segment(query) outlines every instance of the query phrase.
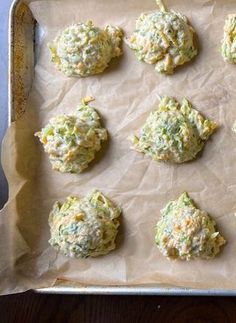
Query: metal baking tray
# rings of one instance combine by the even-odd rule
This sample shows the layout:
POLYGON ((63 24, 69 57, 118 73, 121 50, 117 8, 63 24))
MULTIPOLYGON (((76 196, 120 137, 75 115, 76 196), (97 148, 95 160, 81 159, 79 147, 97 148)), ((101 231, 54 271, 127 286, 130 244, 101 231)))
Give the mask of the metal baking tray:
MULTIPOLYGON (((34 75, 34 66, 37 59, 37 43, 42 31, 36 22, 28 6, 21 0, 14 0, 11 6, 9 17, 9 46, 8 93, 9 125, 20 117, 24 113, 26 106, 26 102, 31 86, 34 75)), ((150 285, 116 285, 112 286, 96 285, 83 285, 76 283, 60 280, 59 279, 53 287, 38 289, 35 292, 46 293, 71 294, 106 294, 129 295, 181 295, 198 296, 202 295, 207 296, 236 296, 236 290, 198 289, 178 288, 154 284, 150 285)))

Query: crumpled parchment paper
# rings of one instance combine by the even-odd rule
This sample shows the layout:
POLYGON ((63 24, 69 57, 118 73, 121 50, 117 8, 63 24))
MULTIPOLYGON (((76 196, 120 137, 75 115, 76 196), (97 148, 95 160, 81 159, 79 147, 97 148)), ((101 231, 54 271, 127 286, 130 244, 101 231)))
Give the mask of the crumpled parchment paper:
POLYGON ((148 284, 203 288, 236 289, 236 219, 234 213, 236 209, 236 183, 235 179, 236 135, 231 132, 231 126, 236 117, 236 67, 224 62, 219 51, 226 14, 236 12, 236 1, 184 0, 166 0, 167 6, 186 15, 198 34, 199 55, 193 61, 177 69, 173 76, 158 75, 154 70, 154 66, 139 62, 132 51, 124 44, 124 56, 112 61, 111 65, 103 74, 81 79, 64 77, 51 63, 47 43, 55 37, 59 30, 72 23, 92 19, 96 25, 103 27, 108 23, 122 27, 128 37, 135 27, 135 19, 143 12, 158 10, 154 0, 113 1, 109 0, 68 0, 64 1, 32 1, 30 7, 37 21, 44 30, 44 34, 39 45, 39 53, 35 69, 35 75, 24 116, 8 129, 2 148, 2 162, 10 187, 9 201, 0 214, 0 293, 11 293, 53 285, 58 278, 85 284, 120 285, 148 284), (54 202, 58 199, 62 201, 69 195, 84 195, 96 187, 123 208, 122 222, 116 250, 103 257, 82 260, 66 258, 55 251, 48 244, 49 235, 48 216, 54 202), (141 127, 149 113, 159 102, 158 95, 173 96, 180 100, 184 97, 188 98, 196 109, 218 123, 220 127, 208 142, 201 156, 195 161, 176 166, 155 162, 130 149, 130 143, 127 138, 141 127), (88 95, 96 97, 95 104, 109 133, 109 142, 90 168, 80 175, 62 174, 52 170, 48 158, 38 140, 33 134, 46 124, 50 118, 62 113, 73 113, 82 98, 88 95), (205 210, 216 220, 219 230, 228 241, 220 256, 213 260, 170 261, 161 255, 154 242, 154 227, 160 216, 160 210, 170 200, 176 199, 183 191, 187 191, 199 207, 205 210))

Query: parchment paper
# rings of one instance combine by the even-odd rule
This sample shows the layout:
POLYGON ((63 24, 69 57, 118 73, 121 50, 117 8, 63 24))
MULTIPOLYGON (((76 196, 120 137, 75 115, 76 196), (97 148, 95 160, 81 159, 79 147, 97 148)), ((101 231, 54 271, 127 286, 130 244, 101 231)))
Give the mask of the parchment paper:
POLYGON ((226 14, 236 12, 236 1, 182 0, 166 0, 167 6, 186 15, 198 33, 199 55, 192 62, 178 69, 173 76, 158 75, 152 66, 138 61, 131 50, 124 43, 124 56, 113 61, 110 67, 101 75, 80 79, 66 77, 56 70, 50 59, 47 43, 55 37, 58 31, 71 23, 91 19, 101 27, 108 23, 121 26, 128 37, 134 28, 136 19, 141 13, 158 9, 154 0, 119 0, 68 0, 64 1, 36 1, 31 3, 30 7, 39 24, 44 28, 44 35, 39 46, 39 55, 35 69, 35 76, 25 115, 8 129, 2 149, 2 163, 10 185, 10 199, 0 215, 0 293, 12 293, 38 287, 51 286, 59 278, 86 284, 163 284, 182 287, 236 289, 236 219, 234 213, 236 209, 236 184, 235 179, 236 135, 231 132, 231 126, 236 117, 236 66, 224 62, 219 51, 226 14), (85 195, 93 188, 98 188, 123 208, 122 224, 116 250, 105 257, 83 260, 69 259, 55 252, 48 244, 49 235, 48 216, 54 202, 58 199, 62 201, 69 195, 85 195), (141 127, 149 113, 158 103, 158 95, 173 96, 180 100, 184 97, 188 98, 199 111, 220 124, 220 128, 207 144, 201 156, 195 161, 176 166, 155 162, 130 149, 130 144, 127 138, 141 127), (88 95, 95 96, 95 104, 109 132, 109 143, 91 167, 81 175, 61 174, 52 170, 47 156, 33 133, 46 124, 50 118, 62 113, 73 113, 81 98, 88 95), (213 260, 196 260, 188 262, 170 261, 161 255, 154 242, 154 227, 160 216, 160 210, 170 200, 176 199, 183 191, 187 191, 199 207, 205 210, 216 220, 219 229, 228 242, 220 256, 213 260))

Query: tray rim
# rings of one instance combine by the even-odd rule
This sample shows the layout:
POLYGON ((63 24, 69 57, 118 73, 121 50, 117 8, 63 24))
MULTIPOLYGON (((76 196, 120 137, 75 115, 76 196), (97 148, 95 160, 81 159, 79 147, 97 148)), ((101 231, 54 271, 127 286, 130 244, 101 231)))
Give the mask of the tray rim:
POLYGON ((13 25, 14 21, 15 9, 18 4, 20 4, 21 0, 13 0, 12 4, 11 4, 9 12, 8 31, 8 126, 10 126, 12 122, 12 109, 14 108, 13 101, 13 82, 12 78, 13 72, 13 49, 14 37, 13 39, 14 27, 13 25))
POLYGON ((171 287, 141 286, 116 286, 107 286, 97 285, 74 287, 69 287, 65 285, 63 286, 55 286, 44 288, 34 290, 38 293, 63 294, 77 295, 92 295, 90 294, 99 295, 143 295, 172 296, 236 296, 236 290, 204 289, 178 288, 171 287))
MULTIPOLYGON (((97 295, 141 295, 186 296, 236 296, 236 289, 232 290, 218 289, 198 289, 175 287, 157 287, 159 286, 154 284, 142 285, 111 285, 107 286, 103 285, 82 285, 78 283, 79 286, 71 286, 68 280, 68 283, 41 288, 33 290, 37 293, 63 294, 84 295, 92 294, 97 295)), ((28 6, 29 5, 22 0, 13 0, 9 10, 8 33, 8 126, 10 126, 14 120, 13 112, 14 110, 14 95, 13 91, 14 75, 14 19, 17 6, 23 3, 28 6)))

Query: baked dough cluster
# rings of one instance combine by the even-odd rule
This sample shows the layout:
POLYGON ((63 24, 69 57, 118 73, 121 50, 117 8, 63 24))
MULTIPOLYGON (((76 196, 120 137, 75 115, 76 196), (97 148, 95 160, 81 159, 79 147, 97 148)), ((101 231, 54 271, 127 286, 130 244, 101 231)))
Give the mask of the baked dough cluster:
POLYGON ((215 130, 217 128, 217 124, 209 119, 205 119, 197 110, 193 109, 191 103, 185 99, 182 100, 181 104, 173 98, 165 97, 161 100, 157 109, 150 113, 144 125, 141 129, 139 136, 132 136, 131 140, 133 144, 133 148, 139 152, 141 152, 150 157, 156 161, 165 161, 175 163, 182 163, 194 159, 202 149, 206 141, 215 130))
POLYGON ((113 204, 114 203, 97 190, 95 190, 83 198, 69 196, 64 203, 56 202, 49 216, 49 221, 51 236, 49 243, 55 248, 66 256, 80 258, 95 257, 101 255, 105 255, 115 248, 115 239, 118 231, 119 223, 119 218, 121 210, 113 204))
POLYGON ((83 77, 101 73, 105 70, 112 58, 120 56, 122 54, 121 43, 123 33, 120 28, 107 25, 103 31, 101 28, 94 26, 93 21, 87 21, 89 22, 74 24, 69 26, 58 35, 54 41, 49 44, 49 48, 51 53, 51 57, 52 61, 60 71, 61 71, 67 76, 79 76, 83 77))
POLYGON ((236 14, 229 14, 225 22, 224 31, 224 35, 222 43, 221 52, 224 60, 230 63, 236 63, 236 14))
POLYGON ((167 11, 162 4, 161 10, 150 13, 144 13, 136 20, 136 27, 133 33, 127 42, 129 46, 135 53, 138 60, 143 61, 149 64, 155 64, 155 70, 160 73, 167 74, 173 74, 175 68, 191 60, 197 53, 197 49, 194 43, 194 30, 188 22, 186 17, 177 12, 171 11, 167 11))
POLYGON ((213 258, 220 252, 220 248, 227 242, 215 228, 215 221, 209 217, 209 216, 206 212, 199 209, 195 206, 193 201, 185 191, 177 200, 169 202, 161 212, 161 217, 156 226, 156 232, 155 241, 161 253, 165 256, 172 259, 191 260, 189 259, 197 258, 208 259, 213 258))
POLYGON ((44 147, 45 152, 49 153, 49 158, 53 169, 61 172, 78 173, 83 171, 95 157, 96 152, 101 149, 101 143, 107 139, 107 130, 101 126, 99 115, 93 107, 88 104, 93 98, 88 97, 82 100, 82 102, 78 107, 76 113, 73 115, 60 115, 52 118, 46 126, 39 132, 35 134, 40 140, 44 147))

